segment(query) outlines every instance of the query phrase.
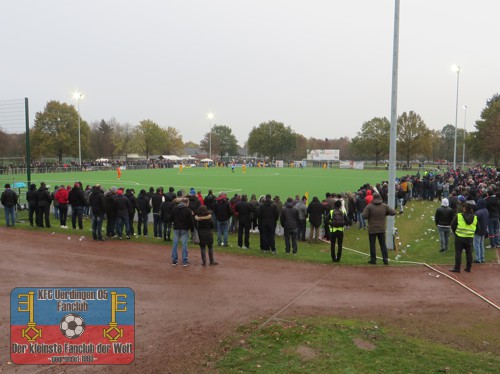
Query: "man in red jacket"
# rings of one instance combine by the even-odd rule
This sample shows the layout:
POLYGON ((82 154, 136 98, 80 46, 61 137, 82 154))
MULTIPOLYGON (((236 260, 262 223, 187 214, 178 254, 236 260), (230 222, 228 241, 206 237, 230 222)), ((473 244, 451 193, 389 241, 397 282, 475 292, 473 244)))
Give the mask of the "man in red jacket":
POLYGON ((59 210, 59 217, 61 228, 63 228, 67 229, 66 223, 68 210, 68 198, 69 192, 62 184, 56 192, 54 196, 54 200, 57 201, 59 210))

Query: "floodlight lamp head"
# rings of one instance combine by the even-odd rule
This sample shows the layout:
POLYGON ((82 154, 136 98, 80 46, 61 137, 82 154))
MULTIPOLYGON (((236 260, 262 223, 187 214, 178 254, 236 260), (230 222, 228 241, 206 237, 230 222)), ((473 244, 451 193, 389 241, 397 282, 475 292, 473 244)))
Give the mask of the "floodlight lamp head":
POLYGON ((84 94, 77 91, 75 91, 73 95, 73 97, 75 100, 79 100, 84 98, 84 94))
POLYGON ((451 66, 452 71, 458 73, 460 72, 460 66, 455 64, 451 66))

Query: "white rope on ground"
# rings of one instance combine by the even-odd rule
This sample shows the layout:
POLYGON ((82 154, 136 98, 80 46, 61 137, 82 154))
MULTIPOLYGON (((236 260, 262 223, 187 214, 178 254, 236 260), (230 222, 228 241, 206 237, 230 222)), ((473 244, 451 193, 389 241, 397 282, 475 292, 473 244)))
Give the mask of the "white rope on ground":
POLYGON ((263 328, 265 326, 271 321, 277 317, 278 315, 284 311, 290 306, 298 299, 304 295, 306 294, 328 275, 338 267, 334 267, 329 271, 324 274, 324 275, 308 288, 294 298, 287 304, 274 314, 268 319, 259 326, 259 328, 263 328))
MULTIPOLYGON (((443 272, 441 270, 437 269, 426 263, 409 261, 398 261, 396 262, 408 264, 421 265, 425 266, 434 271, 444 276, 460 285, 475 295, 495 308, 500 311, 500 306, 495 303, 482 295, 468 286, 463 282, 454 277, 450 276, 450 275, 443 272)), ((342 248, 362 255, 369 256, 369 254, 349 248, 344 247, 342 248)), ((378 256, 377 259, 381 259, 378 256)))
POLYGON ((455 277, 453 277, 425 263, 422 264, 432 270, 433 270, 457 283, 475 295, 495 308, 500 311, 500 306, 495 303, 482 295, 468 286, 466 284, 455 277))

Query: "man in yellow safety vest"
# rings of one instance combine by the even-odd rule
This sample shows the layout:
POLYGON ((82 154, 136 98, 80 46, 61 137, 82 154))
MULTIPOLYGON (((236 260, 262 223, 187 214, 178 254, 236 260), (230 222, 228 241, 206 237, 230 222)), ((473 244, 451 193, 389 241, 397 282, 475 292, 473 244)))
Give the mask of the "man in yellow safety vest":
POLYGON ((455 264, 454 268, 450 269, 451 272, 460 273, 462 256, 462 251, 465 250, 466 256, 466 266, 464 270, 467 272, 471 271, 472 262, 473 240, 477 225, 478 225, 478 220, 474 213, 472 204, 464 203, 461 207, 462 212, 457 213, 451 224, 451 228, 455 235, 455 264))

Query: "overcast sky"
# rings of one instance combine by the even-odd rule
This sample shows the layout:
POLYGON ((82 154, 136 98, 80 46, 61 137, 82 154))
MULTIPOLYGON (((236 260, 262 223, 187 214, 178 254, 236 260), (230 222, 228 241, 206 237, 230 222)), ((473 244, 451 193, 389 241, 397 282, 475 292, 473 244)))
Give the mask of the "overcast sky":
MULTIPOLYGON (((50 99, 75 105, 72 94, 77 89, 86 95, 80 104, 82 118, 90 123, 111 118, 136 125, 140 120, 151 119, 160 125, 178 128, 185 141, 199 142, 211 126, 206 114, 213 111, 215 124, 230 126, 242 146, 252 128, 270 120, 280 121, 306 137, 326 138, 354 137, 364 122, 376 117, 390 117, 392 56, 395 0, 252 0, 98 0, 73 1, 65 0, 13 0, 0 2, 0 100, 29 98, 31 123, 36 112, 42 111, 50 99)), ((457 74, 450 69, 453 64, 460 65, 459 109, 458 124, 461 129, 465 122, 463 105, 467 105, 467 129, 471 129, 489 97, 500 91, 500 50, 498 42, 500 0, 401 0, 398 114, 412 110, 420 114, 429 128, 440 129, 447 124, 455 124, 455 109, 457 74)))

